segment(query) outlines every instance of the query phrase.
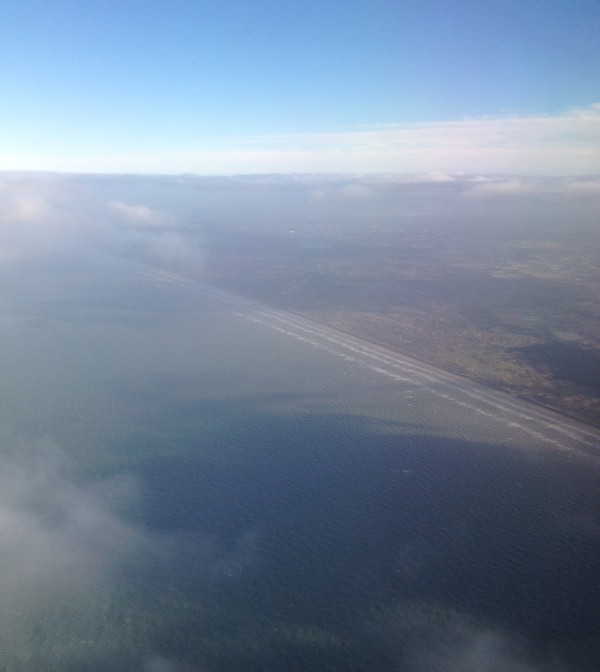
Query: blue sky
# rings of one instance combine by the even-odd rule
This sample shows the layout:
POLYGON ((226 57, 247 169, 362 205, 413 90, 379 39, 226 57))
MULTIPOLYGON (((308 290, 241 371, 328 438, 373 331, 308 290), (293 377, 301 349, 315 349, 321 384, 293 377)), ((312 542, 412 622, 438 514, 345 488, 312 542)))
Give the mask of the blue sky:
POLYGON ((0 74, 2 85, 0 168, 117 172, 190 172, 207 173, 325 171, 517 171, 573 174, 600 172, 600 76, 600 4, 594 0, 497 1, 355 0, 340 2, 249 0, 245 2, 121 1, 23 0, 9 3, 0 12, 0 74))

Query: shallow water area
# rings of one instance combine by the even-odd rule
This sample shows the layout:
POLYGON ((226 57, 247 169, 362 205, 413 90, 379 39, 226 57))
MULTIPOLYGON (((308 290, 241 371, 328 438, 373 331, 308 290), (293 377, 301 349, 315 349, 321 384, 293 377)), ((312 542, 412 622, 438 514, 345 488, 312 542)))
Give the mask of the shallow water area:
POLYGON ((600 591, 596 566, 600 549, 598 436, 592 429, 305 320, 208 287, 190 278, 105 256, 90 265, 38 270, 25 277, 5 272, 0 307, 2 447, 0 574, 0 670, 195 670, 199 671, 306 670, 595 670, 600 654, 600 591))

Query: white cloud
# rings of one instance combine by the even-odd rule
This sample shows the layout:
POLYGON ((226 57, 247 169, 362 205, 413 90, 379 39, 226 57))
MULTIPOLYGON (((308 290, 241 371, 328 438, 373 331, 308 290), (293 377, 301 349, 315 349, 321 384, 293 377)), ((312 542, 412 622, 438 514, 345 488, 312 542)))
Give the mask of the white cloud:
POLYGON ((442 174, 465 173, 505 173, 559 175, 600 174, 600 102, 588 107, 573 109, 554 115, 514 115, 383 126, 333 133, 308 133, 213 140, 196 150, 176 150, 139 154, 117 153, 66 158, 58 156, 0 156, 0 166, 9 169, 48 169, 73 172, 197 173, 201 174, 326 172, 401 172, 442 174))
POLYGON ((141 204, 132 205, 119 201, 109 201, 106 206, 111 217, 110 230, 105 232, 105 241, 113 251, 131 256, 141 261, 158 264, 177 269, 190 268, 199 269, 204 261, 203 246, 186 235, 185 231, 176 230, 176 219, 166 213, 141 204))
POLYGON ((44 221, 54 214, 55 208, 64 204, 64 195, 55 180, 46 178, 40 176, 13 174, 0 174, 0 225, 11 223, 28 223, 44 221))
POLYGON ((464 188, 460 194, 463 199, 487 199, 492 198, 511 199, 530 196, 567 200, 578 200, 585 199, 589 201, 600 200, 600 180, 595 179, 559 178, 550 179, 506 177, 490 178, 479 177, 471 180, 464 180, 464 188))
POLYGON ((366 186, 362 184, 351 184, 344 187, 340 190, 340 194, 344 199, 349 200, 362 200, 371 198, 373 195, 372 191, 366 186))
POLYGON ((0 263, 8 263, 55 253, 66 245, 70 245, 79 234, 82 220, 81 192, 78 187, 55 175, 6 173, 0 175, 0 263))
POLYGON ((338 185, 329 185, 325 184, 320 188, 312 192, 310 199, 317 202, 327 200, 340 201, 362 201, 371 199, 375 194, 368 184, 357 182, 353 182, 342 186, 338 185))
POLYGON ((28 173, 0 173, 0 265, 4 267, 44 259, 55 262, 60 258, 72 264, 81 259, 97 256, 98 248, 146 262, 169 266, 180 270, 190 268, 197 270, 204 262, 205 241, 180 225, 177 217, 139 202, 131 203, 116 199, 106 202, 100 195, 109 182, 100 177, 93 185, 80 176, 28 173))
POLYGON ((108 209, 123 221, 131 225, 164 227, 173 225, 173 219, 166 213, 153 209, 141 204, 132 205, 118 201, 110 201, 107 205, 108 209))
POLYGON ((591 179, 587 180, 584 179, 580 180, 571 180, 566 183, 565 188, 565 192, 573 195, 577 197, 587 197, 600 198, 600 179, 591 179))
POLYGON ((3 664, 8 669, 34 669, 33 661, 44 660, 43 669, 88 669, 87 664, 106 658, 111 642, 95 609, 99 595, 110 597, 117 588, 123 572, 160 552, 162 541, 130 520, 131 507, 136 506, 138 491, 136 483, 124 475, 86 482, 65 453, 49 440, 26 439, 2 430, 0 438, 0 634, 3 664))
POLYGON ((46 225, 50 222, 56 223, 58 213, 64 217, 68 210, 70 195, 74 195, 74 189, 69 189, 70 194, 65 190, 61 180, 51 176, 43 176, 32 174, 5 173, 0 175, 0 230, 10 226, 46 225))
POLYGON ((4 604, 13 600, 21 603, 25 595, 66 594, 90 589, 91 584, 107 578, 114 567, 131 556, 147 552, 152 541, 141 529, 127 522, 121 513, 136 499, 135 483, 128 478, 116 478, 87 485, 78 484, 64 453, 49 441, 29 442, 12 439, 13 450, 6 450, 12 438, 3 436, 4 453, 0 459, 0 590, 4 604))
POLYGON ((43 669, 111 669, 122 653, 138 660, 139 671, 180 671, 193 669, 152 651, 163 622, 154 611, 160 608, 130 584, 131 576, 148 573, 154 577, 153 594, 164 597, 159 577, 172 579, 175 566, 185 566, 190 582, 204 584, 209 592, 214 582, 235 581, 258 559, 259 532, 255 530, 241 531, 232 545, 215 536, 180 531, 158 532, 137 521, 142 489, 136 480, 123 474, 91 481, 78 471, 78 465, 50 440, 18 438, 6 430, 0 432, 0 643, 3 663, 11 669, 30 669, 30 660, 44 660, 43 669))
POLYGON ((123 254, 143 262, 153 263, 181 270, 187 268, 197 270, 204 264, 204 249, 199 240, 191 238, 186 232, 175 228, 176 220, 168 214, 141 204, 131 205, 118 201, 109 201, 106 206, 109 216, 108 229, 104 231, 104 245, 118 254, 123 254))
POLYGON ((483 199, 493 197, 511 197, 534 193, 539 190, 534 184, 518 179, 500 179, 492 180, 480 181, 466 189, 461 195, 467 198, 483 199))

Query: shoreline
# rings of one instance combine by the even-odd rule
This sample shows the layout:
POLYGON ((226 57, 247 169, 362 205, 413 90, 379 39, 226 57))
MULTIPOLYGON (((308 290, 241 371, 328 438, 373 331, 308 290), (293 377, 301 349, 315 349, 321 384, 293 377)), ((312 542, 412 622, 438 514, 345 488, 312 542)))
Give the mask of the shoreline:
MULTIPOLYGON (((294 330, 288 334, 307 341, 306 334, 299 335, 303 330, 317 338, 332 341, 336 347, 348 350, 359 349, 352 355, 363 360, 362 365, 377 370, 380 374, 402 379, 401 371, 393 371, 397 368, 414 377, 431 378, 430 384, 443 383, 471 400, 455 400, 446 393, 440 395, 478 413, 500 419, 496 412, 511 414, 518 419, 511 425, 506 418, 501 418, 507 425, 518 427, 543 440, 560 445, 560 441, 521 426, 518 420, 540 422, 550 434, 562 435, 578 445, 578 449, 590 457, 596 458, 600 457, 600 432, 597 427, 563 411, 517 394, 507 389, 470 378, 460 373, 430 363, 411 354, 394 349, 389 346, 337 328, 305 314, 285 309, 233 292, 228 288, 208 283, 198 277, 146 266, 146 270, 170 283, 175 283, 194 291, 199 291, 255 314, 255 321, 263 321, 266 325, 279 331, 294 330), (493 408, 498 407, 494 413, 483 411, 474 404, 473 400, 493 408), (269 319, 281 321, 281 326, 268 324, 269 319), (383 368, 379 368, 374 364, 381 364, 383 368)), ((339 356, 348 356, 328 345, 312 343, 339 356)))

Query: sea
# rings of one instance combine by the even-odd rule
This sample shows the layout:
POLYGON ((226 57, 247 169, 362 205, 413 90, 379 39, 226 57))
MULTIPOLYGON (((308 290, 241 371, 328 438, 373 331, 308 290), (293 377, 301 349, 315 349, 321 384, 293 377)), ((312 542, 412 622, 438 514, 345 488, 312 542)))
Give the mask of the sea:
POLYGON ((600 436, 593 428, 311 321, 208 286, 197 279, 106 255, 101 261, 32 266, 30 273, 3 271, 0 318, 0 670, 24 672, 181 672, 486 672, 597 671, 600 667, 600 436))

